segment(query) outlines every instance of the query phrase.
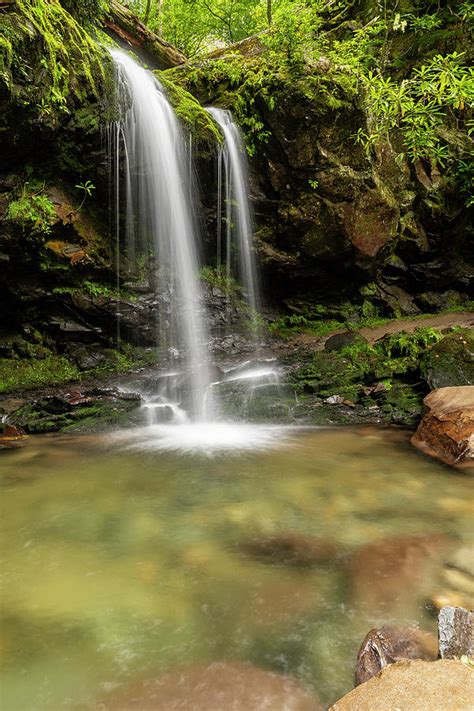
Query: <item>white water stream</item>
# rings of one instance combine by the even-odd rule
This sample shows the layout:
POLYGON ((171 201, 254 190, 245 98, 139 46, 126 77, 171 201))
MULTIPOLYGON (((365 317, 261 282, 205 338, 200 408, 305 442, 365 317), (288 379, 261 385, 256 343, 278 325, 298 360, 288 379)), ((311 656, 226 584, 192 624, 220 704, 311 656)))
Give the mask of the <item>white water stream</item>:
MULTIPOLYGON (((144 410, 147 426, 125 436, 131 447, 211 452, 227 449, 254 449, 258 442, 263 448, 275 443, 282 431, 279 427, 259 426, 218 421, 217 396, 221 382, 211 378, 207 316, 199 281, 199 236, 192 207, 194 192, 191 144, 186 142, 177 119, 157 78, 122 51, 111 50, 116 69, 118 102, 121 118, 112 129, 113 167, 117 257, 125 250, 127 268, 137 271, 141 260, 151 279, 150 285, 156 292, 157 316, 162 352, 167 354, 171 370, 157 375, 155 385, 145 394, 144 410)), ((240 131, 228 111, 213 108, 208 110, 222 129, 224 142, 219 151, 220 168, 218 222, 222 225, 222 190, 225 194, 226 257, 228 277, 231 276, 232 251, 238 258, 238 274, 243 283, 249 306, 256 311, 259 303, 256 263, 253 248, 253 225, 250 207, 246 158, 240 131)), ((225 374, 222 381, 248 380, 250 398, 260 382, 266 384, 275 382, 277 372, 268 367, 261 369, 238 368, 225 374)), ((223 251, 218 244, 218 262, 223 251)))
POLYGON ((248 171, 246 153, 240 129, 234 121, 230 111, 210 106, 208 111, 221 128, 224 139, 223 145, 219 147, 218 158, 217 229, 217 262, 219 267, 225 250, 227 279, 232 276, 232 246, 236 246, 239 265, 238 274, 243 283, 249 306, 256 312, 260 303, 257 268, 253 243, 253 220, 249 197, 248 171), (225 245, 223 245, 223 233, 225 233, 225 245), (222 204, 225 200, 225 212, 222 204))
MULTIPOLYGON (((185 143, 178 121, 158 81, 153 74, 140 66, 128 55, 113 49, 111 53, 117 70, 118 96, 122 117, 118 125, 116 147, 117 153, 116 164, 122 163, 125 180, 125 240, 130 258, 134 258, 139 248, 143 255, 152 252, 157 262, 157 279, 162 301, 166 306, 166 314, 162 305, 157 314, 161 335, 161 345, 167 347, 169 353, 183 353, 185 367, 189 374, 186 403, 180 403, 193 421, 204 421, 213 418, 212 396, 206 394, 210 382, 208 356, 208 336, 199 279, 198 234, 189 197, 192 191, 188 157, 185 143)), ((120 180, 117 176, 116 201, 120 204, 120 180)))

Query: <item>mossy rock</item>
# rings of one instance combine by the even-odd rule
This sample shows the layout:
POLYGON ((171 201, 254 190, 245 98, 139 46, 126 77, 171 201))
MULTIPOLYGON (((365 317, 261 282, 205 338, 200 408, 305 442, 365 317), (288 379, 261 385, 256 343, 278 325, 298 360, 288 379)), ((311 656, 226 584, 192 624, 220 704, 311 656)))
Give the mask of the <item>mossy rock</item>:
POLYGON ((191 94, 180 86, 175 83, 161 73, 157 72, 157 77, 165 89, 167 96, 175 111, 178 117, 191 134, 193 138, 197 143, 206 145, 214 149, 215 145, 222 143, 223 138, 218 126, 211 116, 191 94))
POLYGON ((474 381, 474 329, 464 329, 450 334, 434 345, 423 355, 420 366, 422 376, 432 389, 451 386, 472 385, 474 381))
POLYGON ((329 337, 325 343, 325 350, 332 351, 339 351, 344 348, 358 344, 368 343, 367 339, 357 332, 351 331, 346 331, 346 332, 335 334, 329 337))
POLYGON ((381 400, 381 411, 389 417, 391 422, 408 426, 414 426, 418 423, 422 410, 424 393, 415 387, 404 383, 394 383, 393 387, 387 392, 383 396, 381 400))
POLYGON ((137 421, 137 414, 140 402, 140 395, 126 394, 116 390, 111 390, 97 395, 86 392, 81 396, 76 398, 66 395, 60 395, 41 398, 23 405, 12 413, 9 419, 16 424, 20 425, 27 433, 34 434, 62 431, 73 432, 99 432, 113 427, 126 426, 137 421))
POLYGON ((325 395, 338 394, 340 388, 344 389, 362 380, 365 376, 367 363, 364 359, 352 360, 338 352, 332 351, 321 351, 314 354, 311 362, 303 366, 293 373, 292 378, 297 386, 297 390, 308 392, 321 393, 325 395))

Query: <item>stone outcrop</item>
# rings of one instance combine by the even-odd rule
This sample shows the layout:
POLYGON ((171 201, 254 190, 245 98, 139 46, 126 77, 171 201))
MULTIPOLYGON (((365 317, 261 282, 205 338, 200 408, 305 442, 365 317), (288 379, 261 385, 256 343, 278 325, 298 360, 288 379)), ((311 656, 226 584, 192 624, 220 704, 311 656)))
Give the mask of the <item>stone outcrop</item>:
POLYGON ((474 656, 474 613, 459 607, 452 607, 448 606, 441 609, 439 614, 438 621, 439 648, 440 656, 445 659, 454 659, 463 657, 465 655, 470 657, 474 656))
POLYGON ((461 661, 441 660, 434 662, 415 660, 404 660, 387 666, 377 675, 347 694, 330 708, 330 711, 390 711, 425 711, 432 709, 447 711, 472 711, 472 704, 474 696, 474 671, 461 661))
POLYGON ((144 681, 132 688, 126 689, 113 695, 110 699, 104 699, 100 707, 106 711, 126 711, 152 709, 187 709, 195 711, 222 711, 227 708, 236 711, 250 711, 254 709, 286 709, 290 711, 323 711, 323 707, 312 693, 291 677, 285 676, 247 664, 235 662, 216 662, 207 666, 186 667, 169 673, 161 677, 144 681))
POLYGON ((424 400, 426 411, 415 434, 411 440, 414 445, 423 452, 448 464, 459 467, 474 467, 474 386, 444 387, 433 391, 424 400))
POLYGON ((384 626, 378 629, 371 629, 362 643, 357 659, 355 677, 355 685, 364 683, 377 674, 385 667, 403 659, 422 659, 428 661, 436 661, 438 654, 438 647, 436 637, 417 628, 384 626))

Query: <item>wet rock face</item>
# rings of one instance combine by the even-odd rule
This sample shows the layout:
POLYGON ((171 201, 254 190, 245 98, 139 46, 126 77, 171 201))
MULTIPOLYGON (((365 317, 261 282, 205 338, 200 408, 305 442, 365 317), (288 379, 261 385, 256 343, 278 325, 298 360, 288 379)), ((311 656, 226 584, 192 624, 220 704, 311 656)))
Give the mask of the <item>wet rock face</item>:
POLYGON ((436 661, 438 654, 438 647, 436 638, 432 635, 415 628, 384 626, 379 629, 372 629, 365 638, 358 653, 355 676, 355 684, 358 685, 367 681, 378 673, 385 667, 403 659, 422 659, 428 661, 436 661))
POLYGON ((426 411, 420 423, 417 431, 412 438, 412 443, 423 452, 453 466, 469 468, 474 467, 474 386, 440 388, 433 391, 424 399, 426 411))
POLYGON ((445 659, 454 659, 474 655, 474 613, 459 607, 452 607, 448 606, 441 609, 438 620, 439 644, 440 656, 445 659))
POLYGON ((284 709, 288 711, 323 711, 323 707, 314 695, 298 682, 288 677, 243 663, 216 662, 207 666, 185 667, 155 679, 146 680, 132 688, 116 694, 111 699, 106 699, 97 707, 106 711, 171 711, 179 709, 183 711, 223 711, 228 708, 237 711, 248 711, 260 709, 284 709))
POLYGON ((404 660, 388 666, 366 683, 362 684, 331 706, 330 711, 413 711, 442 710, 471 711, 474 694, 474 675, 471 668, 459 661, 449 660, 440 660, 433 662, 418 660, 404 660))
MULTIPOLYGON (((396 161, 396 153, 388 146, 381 147, 376 160, 369 160, 353 138, 359 128, 366 125, 366 117, 356 107, 351 96, 336 113, 325 104, 324 98, 309 101, 295 85, 280 89, 273 112, 262 109, 264 125, 272 136, 251 162, 253 196, 260 232, 259 248, 274 296, 313 293, 319 300, 329 294, 352 293, 369 280, 406 292, 410 298, 428 291, 454 289, 465 293, 467 280, 462 258, 466 253, 465 227, 461 218, 453 224, 443 203, 442 187, 436 196, 439 209, 436 223, 426 208, 427 192, 413 166, 396 161), (443 248, 449 238, 454 246, 448 255, 443 248)), ((441 306, 448 306, 449 294, 441 300, 441 306)), ((386 310, 394 311, 389 303, 386 310)))
POLYGON ((399 214, 394 202, 391 206, 377 190, 370 190, 363 194, 358 200, 347 207, 344 222, 344 229, 350 241, 357 253, 357 261, 375 257, 378 253, 396 234, 399 214))

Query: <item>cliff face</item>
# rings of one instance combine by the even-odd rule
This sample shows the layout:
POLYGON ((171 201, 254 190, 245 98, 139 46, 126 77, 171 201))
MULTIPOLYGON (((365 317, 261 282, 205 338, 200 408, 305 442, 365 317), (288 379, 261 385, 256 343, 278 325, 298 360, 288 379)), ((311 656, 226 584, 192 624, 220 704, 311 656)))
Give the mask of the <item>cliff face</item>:
MULTIPOLYGON (((202 63, 183 65, 160 75, 180 118, 193 133, 201 178, 209 262, 213 261, 216 197, 213 153, 220 134, 198 102, 231 108, 244 129, 250 153, 252 199, 256 216, 258 249, 268 298, 280 310, 355 321, 365 316, 415 314, 465 303, 470 288, 472 223, 458 184, 428 161, 400 159, 400 135, 394 134, 367 152, 355 137, 371 123, 361 88, 355 85, 350 71, 324 56, 314 62, 298 59, 291 72, 279 70, 274 51, 258 38, 251 38, 229 51, 218 52, 202 63)), ((0 373, 8 390, 127 368, 153 359, 145 349, 155 345, 154 296, 145 278, 117 287, 115 243, 109 209, 109 179, 104 130, 114 113, 112 68, 106 51, 55 1, 19 0, 0 16, 0 258, 2 264, 0 342, 0 373), (119 320, 123 342, 117 350, 116 337, 119 320)), ((466 136, 454 126, 442 126, 446 142, 462 157, 466 148, 466 136)))

